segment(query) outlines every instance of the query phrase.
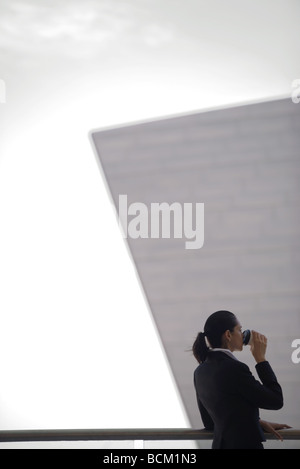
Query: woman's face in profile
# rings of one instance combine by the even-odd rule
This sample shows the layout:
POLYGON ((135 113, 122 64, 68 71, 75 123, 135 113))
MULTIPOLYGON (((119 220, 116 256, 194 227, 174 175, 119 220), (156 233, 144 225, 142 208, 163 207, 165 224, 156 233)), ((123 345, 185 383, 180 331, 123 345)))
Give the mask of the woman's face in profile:
POLYGON ((238 321, 238 323, 234 328, 232 333, 231 331, 231 339, 228 345, 231 351, 241 351, 243 348, 243 340, 242 327, 240 323, 238 321))

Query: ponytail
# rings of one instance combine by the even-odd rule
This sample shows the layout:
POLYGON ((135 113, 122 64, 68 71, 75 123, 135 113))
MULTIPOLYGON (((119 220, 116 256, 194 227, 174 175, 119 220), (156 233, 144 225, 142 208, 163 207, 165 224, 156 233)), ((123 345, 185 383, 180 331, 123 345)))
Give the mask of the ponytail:
POLYGON ((236 317, 232 312, 224 310, 220 310, 210 315, 206 321, 204 328, 204 332, 200 332, 197 337, 194 343, 192 348, 193 354, 197 361, 200 363, 204 362, 207 357, 209 351, 209 347, 214 348, 222 347, 222 337, 225 331, 229 330, 232 332, 234 328, 238 323, 236 317))
POLYGON ((205 335, 203 332, 199 332, 192 348, 193 354, 197 361, 200 363, 204 362, 207 356, 209 349, 206 342, 205 335))

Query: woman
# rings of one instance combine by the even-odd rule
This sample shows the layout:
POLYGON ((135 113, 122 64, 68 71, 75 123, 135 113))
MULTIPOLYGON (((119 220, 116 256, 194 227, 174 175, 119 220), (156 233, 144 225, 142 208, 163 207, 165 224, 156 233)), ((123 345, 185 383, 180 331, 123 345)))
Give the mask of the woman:
POLYGON ((265 357, 267 345, 267 337, 252 330, 251 352, 256 362, 256 370, 261 381, 256 380, 251 373, 247 365, 237 360, 232 352, 243 350, 243 335, 241 326, 235 315, 228 311, 217 311, 207 318, 204 328, 204 332, 199 333, 193 345, 193 354, 200 364, 194 372, 194 381, 198 405, 205 429, 214 431, 212 449, 263 449, 262 443, 265 439, 263 430, 273 432, 278 438, 282 439, 277 430, 290 427, 286 425, 274 424, 259 420, 259 408, 277 410, 283 406, 282 390, 270 365, 265 357))

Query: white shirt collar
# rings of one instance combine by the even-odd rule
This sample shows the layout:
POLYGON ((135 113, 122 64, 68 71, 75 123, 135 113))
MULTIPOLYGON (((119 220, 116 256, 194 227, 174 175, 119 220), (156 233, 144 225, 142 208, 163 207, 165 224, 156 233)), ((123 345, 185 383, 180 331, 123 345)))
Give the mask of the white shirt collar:
POLYGON ((210 351, 219 351, 225 353, 232 358, 236 360, 238 360, 234 354, 228 349, 218 348, 211 348, 210 351))

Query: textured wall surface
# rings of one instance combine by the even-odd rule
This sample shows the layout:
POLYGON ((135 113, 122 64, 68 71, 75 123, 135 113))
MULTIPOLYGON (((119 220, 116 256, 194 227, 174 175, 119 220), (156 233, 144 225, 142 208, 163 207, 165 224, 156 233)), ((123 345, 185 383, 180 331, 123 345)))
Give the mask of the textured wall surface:
MULTIPOLYGON (((193 385, 193 372, 197 364, 189 350, 198 331, 202 330, 206 317, 217 309, 228 309, 235 313, 244 327, 261 331, 268 336, 268 357, 284 389, 285 407, 277 413, 261 412, 266 418, 283 421, 300 428, 300 364, 294 364, 291 359, 293 339, 300 337, 300 104, 294 104, 291 99, 279 100, 169 118, 112 129, 95 131, 92 136, 112 196, 117 208, 119 194, 128 194, 128 203, 143 202, 150 208, 151 202, 203 202, 205 206, 205 239, 203 248, 196 250, 185 250, 184 239, 127 239, 131 252, 192 426, 202 428, 202 424, 197 407, 193 385)), ((237 356, 249 365, 255 375, 254 362, 247 349, 237 356)))

